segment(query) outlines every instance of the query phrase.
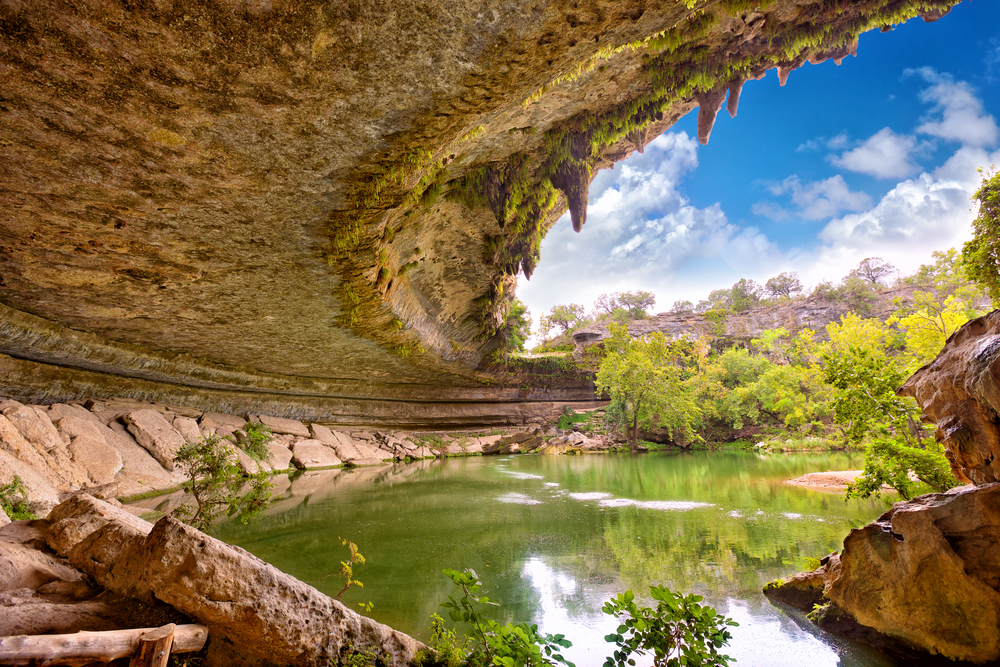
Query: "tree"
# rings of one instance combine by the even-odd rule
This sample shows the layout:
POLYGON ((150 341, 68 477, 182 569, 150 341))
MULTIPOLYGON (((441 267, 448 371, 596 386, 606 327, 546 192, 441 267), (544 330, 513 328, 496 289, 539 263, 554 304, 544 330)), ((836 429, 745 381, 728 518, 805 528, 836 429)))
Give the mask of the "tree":
POLYGON ((575 326, 585 315, 585 310, 583 306, 578 304, 571 304, 567 305, 556 305, 551 308, 548 318, 551 324, 561 327, 564 333, 575 326))
POLYGON ((631 451, 638 450, 638 430, 640 426, 664 426, 673 438, 684 441, 694 438, 692 423, 700 413, 693 396, 683 384, 683 370, 675 363, 679 350, 668 341, 661 331, 641 338, 631 339, 626 326, 612 323, 609 327, 610 337, 604 341, 606 353, 595 376, 595 389, 598 394, 607 391, 612 401, 622 409, 631 451))
POLYGON ((929 362, 941 351, 948 337, 957 330, 971 318, 977 316, 980 312, 968 308, 967 304, 954 295, 946 297, 942 302, 935 294, 915 290, 913 306, 896 314, 887 322, 896 325, 905 332, 907 350, 913 355, 916 366, 929 362))
POLYGON ((655 296, 652 292, 640 291, 628 291, 626 292, 614 292, 610 294, 601 294, 594 302, 595 310, 602 311, 607 314, 613 314, 620 309, 626 311, 631 319, 644 319, 647 315, 646 311, 655 304, 655 296))
POLYGON ((790 297, 794 294, 802 292, 803 287, 798 277, 797 272, 784 272, 776 276, 767 280, 764 287, 768 295, 773 298, 786 297, 790 297))
POLYGON ((754 281, 747 279, 740 279, 734 284, 730 290, 730 305, 731 309, 737 312, 747 310, 757 304, 760 300, 761 287, 754 281))
POLYGON ((670 309, 670 313, 679 313, 690 312, 694 310, 694 305, 691 301, 687 300, 678 300, 673 303, 670 309))
POLYGON ((237 517, 245 524, 265 509, 271 498, 271 484, 268 479, 268 471, 260 465, 257 473, 246 476, 241 471, 233 443, 229 440, 211 434, 196 442, 189 442, 179 449, 174 460, 188 472, 189 490, 195 502, 194 511, 182 506, 173 512, 179 516, 190 516, 189 523, 199 530, 207 531, 214 521, 224 516, 237 517), (248 492, 240 494, 245 484, 249 486, 248 492))
POLYGON ((851 274, 863 280, 870 282, 874 285, 882 284, 883 279, 890 275, 895 271, 895 267, 887 261, 877 257, 870 257, 861 261, 856 269, 852 270, 851 274))
POLYGON ((538 331, 540 341, 544 341, 548 339, 553 325, 550 319, 547 315, 542 315, 539 320, 538 331))
POLYGON ((1000 306, 1000 174, 992 169, 983 176, 982 184, 972 198, 979 203, 979 212, 973 223, 973 238, 964 244, 962 252, 962 263, 969 277, 988 293, 995 308, 1000 306))

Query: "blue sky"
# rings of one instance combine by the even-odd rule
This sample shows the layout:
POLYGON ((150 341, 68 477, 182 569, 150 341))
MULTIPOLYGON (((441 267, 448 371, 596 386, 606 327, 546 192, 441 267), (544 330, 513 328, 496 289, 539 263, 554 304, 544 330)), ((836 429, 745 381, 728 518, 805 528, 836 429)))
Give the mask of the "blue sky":
POLYGON ((762 283, 783 271, 796 271, 807 288, 823 280, 837 281, 867 256, 883 257, 905 274, 930 261, 931 252, 961 245, 970 235, 971 197, 981 179, 975 169, 1000 163, 1000 1, 966 0, 933 25, 916 18, 888 33, 870 32, 861 36, 858 57, 799 68, 780 88, 775 71, 744 86, 736 119, 721 111, 707 147, 696 142, 696 111, 689 114, 640 153, 597 175, 591 187, 587 223, 580 234, 573 233, 567 214, 551 229, 543 243, 540 263, 530 281, 520 278, 517 295, 527 304, 535 322, 555 304, 579 303, 588 308, 601 292, 642 289, 657 294, 656 312, 668 310, 676 299, 698 300, 745 277, 762 283))

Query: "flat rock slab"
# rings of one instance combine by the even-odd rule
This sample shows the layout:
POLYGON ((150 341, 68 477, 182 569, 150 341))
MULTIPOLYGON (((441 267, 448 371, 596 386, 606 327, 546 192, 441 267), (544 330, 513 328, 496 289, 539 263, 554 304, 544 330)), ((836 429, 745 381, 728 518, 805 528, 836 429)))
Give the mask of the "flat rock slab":
POLYGON ((85 470, 93 483, 98 485, 107 484, 113 481, 115 476, 123 467, 122 456, 115 447, 108 443, 105 434, 109 429, 97 420, 86 419, 76 415, 71 415, 56 419, 55 425, 60 434, 70 439, 68 449, 74 462, 85 470))
POLYGON ((205 412, 199 420, 199 425, 203 428, 207 428, 215 432, 220 430, 231 433, 241 429, 246 424, 246 420, 239 416, 212 412, 205 412))
POLYGON ((317 440, 308 439, 295 442, 291 449, 292 456, 291 461, 296 467, 306 469, 341 465, 342 461, 335 450, 317 440))
POLYGON ((286 434, 306 438, 310 438, 310 430, 301 422, 297 420, 275 417, 264 415, 258 417, 262 424, 268 427, 273 433, 280 434, 286 434))
POLYGON ((287 446, 281 443, 273 440, 266 445, 268 449, 271 453, 271 457, 269 463, 273 470, 280 471, 287 470, 293 467, 292 462, 293 455, 291 449, 287 446))
POLYGON ((133 435, 137 443, 149 452, 161 465, 166 471, 174 471, 174 459, 177 453, 185 444, 184 438, 160 413, 153 410, 143 409, 126 414, 122 418, 128 429, 133 435))

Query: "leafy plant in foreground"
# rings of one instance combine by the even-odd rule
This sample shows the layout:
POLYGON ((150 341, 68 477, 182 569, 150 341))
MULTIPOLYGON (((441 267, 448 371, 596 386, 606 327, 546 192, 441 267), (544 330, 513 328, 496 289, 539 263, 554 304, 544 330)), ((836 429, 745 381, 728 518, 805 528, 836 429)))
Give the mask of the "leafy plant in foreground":
POLYGON ((727 627, 739 625, 734 621, 718 614, 713 607, 699 605, 702 596, 677 594, 662 586, 652 586, 650 592, 657 605, 655 609, 637 606, 632 591, 627 591, 606 602, 602 610, 611 616, 624 617, 616 632, 605 637, 607 641, 615 644, 618 648, 605 662, 603 667, 622 667, 635 664, 634 653, 642 655, 652 651, 655 667, 694 666, 727 666, 732 658, 717 651, 732 639, 727 627))
POLYGON ((189 517, 188 523, 199 530, 207 531, 212 523, 223 516, 236 517, 243 523, 247 523, 265 509, 271 499, 271 484, 268 479, 268 472, 260 467, 257 473, 245 476, 240 468, 232 442, 212 434, 198 441, 186 443, 176 454, 174 461, 187 471, 189 482, 189 490, 195 501, 195 509, 182 506, 173 512, 180 517, 189 517), (247 490, 241 494, 246 484, 247 490))
POLYGON ((470 569, 461 572, 445 569, 443 573, 462 589, 463 595, 457 600, 451 596, 441 606, 447 610, 452 621, 468 623, 473 626, 472 638, 475 643, 469 652, 464 664, 468 665, 504 667, 526 667, 561 664, 574 667, 573 663, 566 660, 559 651, 572 645, 563 635, 541 635, 536 625, 507 623, 502 624, 484 617, 477 609, 478 605, 498 606, 497 602, 491 602, 488 597, 477 595, 482 586, 475 572, 470 569))
POLYGON ((927 491, 943 492, 958 484, 942 451, 942 446, 934 442, 926 449, 911 447, 887 437, 873 438, 867 447, 864 472, 847 486, 846 498, 855 497, 866 498, 881 495, 883 484, 891 487, 907 500, 927 491))

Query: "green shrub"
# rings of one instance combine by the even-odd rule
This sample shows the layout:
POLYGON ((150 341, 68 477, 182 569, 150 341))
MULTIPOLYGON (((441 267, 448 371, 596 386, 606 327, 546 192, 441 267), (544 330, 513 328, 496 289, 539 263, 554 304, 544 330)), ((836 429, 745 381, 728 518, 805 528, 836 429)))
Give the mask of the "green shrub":
POLYGON ((27 500, 28 496, 27 490, 22 480, 18 475, 14 475, 10 483, 0 486, 0 506, 10 519, 15 521, 20 520, 29 520, 39 518, 35 514, 30 511, 27 500))
POLYGON ((242 428, 237 437, 238 442, 242 449, 250 456, 259 461, 264 461, 272 458, 272 454, 266 445, 273 439, 273 432, 265 424, 248 422, 242 428))
POLYGON ((179 518, 187 517, 189 525, 206 532, 214 521, 224 516, 237 517, 242 523, 246 523, 261 513, 270 502, 272 486, 268 479, 268 472, 262 468, 255 474, 245 476, 239 466, 237 457, 231 441, 212 435, 195 442, 186 443, 175 456, 175 462, 187 471, 189 491, 196 502, 194 510, 182 505, 173 514, 179 518), (250 488, 246 493, 240 494, 245 484, 250 488))
POLYGON ((696 666, 727 666, 732 658, 717 651, 732 639, 727 627, 739 624, 717 613, 713 607, 699 605, 702 596, 675 593, 662 586, 652 586, 650 592, 657 605, 655 609, 637 606, 630 590, 605 603, 603 611, 622 620, 616 632, 604 638, 619 648, 604 662, 604 667, 624 667, 635 664, 634 654, 644 655, 652 651, 655 667, 696 666))

